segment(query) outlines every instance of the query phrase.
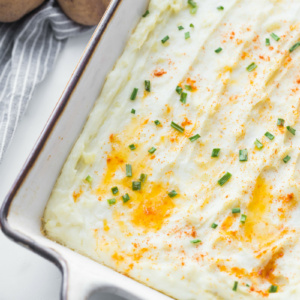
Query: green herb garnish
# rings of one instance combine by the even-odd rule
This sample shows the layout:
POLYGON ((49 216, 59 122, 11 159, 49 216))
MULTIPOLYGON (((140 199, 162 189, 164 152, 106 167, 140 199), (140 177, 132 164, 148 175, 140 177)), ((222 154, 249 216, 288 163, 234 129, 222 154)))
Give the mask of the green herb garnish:
POLYGON ((216 229, 218 226, 218 224, 214 223, 211 225, 211 228, 216 229))
POLYGON ((300 48, 300 42, 298 42, 292 46, 289 50, 291 52, 292 52, 298 48, 299 46, 300 48))
POLYGON ((169 40, 169 36, 168 35, 164 37, 161 41, 163 44, 167 42, 169 40))
POLYGON ((190 32, 186 32, 185 35, 185 39, 189 39, 190 37, 190 32))
POLYGON ((275 41, 279 41, 280 39, 281 38, 274 33, 271 33, 270 35, 275 41))
POLYGON ((220 53, 223 49, 220 47, 215 50, 216 53, 220 53))
POLYGON ((156 126, 157 125, 158 127, 158 125, 162 125, 161 124, 159 120, 155 120, 154 122, 156 126))
POLYGON ((130 199, 129 195, 128 194, 127 192, 126 194, 122 196, 123 203, 125 203, 129 201, 130 199))
POLYGON ((143 183, 144 182, 145 182, 147 178, 147 174, 142 173, 140 176, 139 181, 143 183))
POLYGON ((135 100, 138 92, 138 88, 134 88, 132 93, 130 97, 131 100, 135 100))
POLYGON ((185 85, 185 89, 188 91, 192 91, 192 86, 190 85, 185 85))
POLYGON ((130 164, 126 164, 126 176, 128 177, 132 177, 132 166, 130 164))
POLYGON ((296 129, 292 128, 291 126, 287 126, 287 130, 294 135, 296 134, 296 129))
POLYGON ((284 126, 284 121, 285 123, 284 119, 278 118, 277 122, 277 126, 284 126))
POLYGON ((184 105, 186 103, 187 95, 187 94, 188 93, 182 92, 180 96, 180 103, 181 101, 184 105))
POLYGON ((283 158, 283 162, 286 163, 292 158, 288 155, 287 156, 283 158))
POLYGON ((239 161, 247 161, 248 159, 248 150, 246 149, 242 149, 240 150, 239 151, 239 161))
POLYGON ((271 140, 273 140, 275 138, 274 135, 273 136, 270 132, 266 132, 265 135, 265 136, 271 140))
POLYGON ((132 150, 132 151, 136 149, 136 146, 134 144, 130 144, 132 145, 129 145, 130 150, 132 150))
POLYGON ((235 281, 233 287, 232 291, 233 289, 233 291, 237 291, 238 283, 238 281, 235 281))
POLYGON ((268 38, 267 37, 265 42, 266 46, 270 46, 270 39, 268 38))
POLYGON ((192 244, 196 244, 201 243, 201 240, 199 239, 195 239, 190 241, 192 244))
POLYGON ((222 6, 218 6, 217 9, 220 10, 224 10, 224 7, 222 6))
POLYGON ((221 149, 219 148, 214 148, 212 151, 211 157, 218 157, 221 149))
POLYGON ((252 63, 246 68, 247 70, 247 71, 251 72, 257 68, 257 66, 254 62, 252 63))
POLYGON ((151 84, 149 80, 145 80, 145 90, 149 92, 151 91, 151 84))
POLYGON ((93 180, 91 176, 89 174, 85 179, 87 182, 92 183, 93 180))
POLYGON ((263 147, 263 145, 257 138, 255 142, 254 141, 255 146, 259 149, 262 149, 263 147))
POLYGON ((133 191, 137 191, 141 190, 141 182, 139 181, 133 181, 132 184, 132 189, 133 191))
POLYGON ((189 136, 189 140, 192 142, 193 142, 200 138, 200 135, 198 134, 195 135, 190 137, 189 136))
POLYGON ((182 26, 178 26, 178 30, 183 30, 185 28, 182 26))
POLYGON ((275 285, 271 285, 269 289, 269 293, 276 293, 278 288, 279 287, 275 285))
POLYGON ((246 222, 247 216, 243 214, 241 216, 240 222, 244 224, 246 222))
POLYGON ((180 95, 182 92, 182 88, 179 86, 176 87, 176 92, 180 95))
POLYGON ((218 180, 218 184, 221 186, 222 186, 227 182, 229 181, 232 176, 232 174, 228 172, 218 180))
POLYGON ((192 22, 189 26, 192 28, 194 28, 194 24, 192 22))
POLYGON ((112 199, 108 199, 107 201, 109 205, 112 205, 116 203, 116 199, 114 198, 112 199))
POLYGON ((196 2, 192 0, 189 0, 187 1, 190 7, 190 12, 191 14, 195 14, 197 11, 197 4, 196 2))
POLYGON ((118 187, 112 187, 111 190, 113 195, 117 194, 119 192, 118 187))
POLYGON ((171 199, 172 198, 176 196, 177 194, 178 193, 174 190, 173 190, 169 192, 168 195, 171 199))
POLYGON ((157 149, 154 147, 152 147, 147 151, 151 154, 153 154, 157 149))
POLYGON ((185 132, 184 131, 184 128, 172 121, 171 123, 171 127, 180 132, 181 133, 185 132))
POLYGON ((233 214, 240 213, 241 212, 240 208, 233 208, 232 211, 233 214))
POLYGON ((136 110, 134 109, 132 109, 131 112, 133 114, 135 114, 136 110))
POLYGON ((145 18, 149 13, 149 10, 145 10, 147 11, 141 16, 145 18))

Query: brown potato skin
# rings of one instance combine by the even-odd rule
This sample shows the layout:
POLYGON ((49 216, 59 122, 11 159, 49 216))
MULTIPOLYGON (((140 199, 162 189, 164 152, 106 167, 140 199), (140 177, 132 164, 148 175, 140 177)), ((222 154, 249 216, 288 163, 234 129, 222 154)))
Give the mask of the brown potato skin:
POLYGON ((57 0, 61 8, 68 17, 74 21, 80 24, 85 25, 96 25, 98 24, 110 1, 111 0, 57 0))
POLYGON ((0 0, 0 22, 12 22, 16 21, 20 19, 25 15, 33 10, 42 4, 45 0, 0 0))

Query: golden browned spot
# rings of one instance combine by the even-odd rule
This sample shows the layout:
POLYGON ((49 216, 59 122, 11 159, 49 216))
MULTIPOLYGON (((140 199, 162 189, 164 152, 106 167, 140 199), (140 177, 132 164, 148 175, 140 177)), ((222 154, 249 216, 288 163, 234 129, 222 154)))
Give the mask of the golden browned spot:
POLYGON ((107 220, 105 218, 103 221, 103 227, 104 231, 109 231, 110 228, 109 227, 107 224, 107 220))
POLYGON ((135 192, 135 196, 134 199, 136 206, 133 211, 132 216, 132 223, 137 226, 142 228, 147 231, 149 230, 153 230, 157 231, 161 228, 165 220, 170 216, 173 209, 175 205, 172 199, 168 195, 168 188, 164 184, 153 182, 151 182, 144 185, 141 191, 135 192))
POLYGON ((196 80, 192 80, 191 78, 187 78, 186 83, 187 81, 187 84, 191 86, 192 90, 192 92, 193 92, 197 91, 196 80))
POLYGON ((124 261, 124 256, 121 255, 116 252, 112 255, 112 259, 117 263, 115 264, 118 264, 124 261))
POLYGON ((73 199, 75 203, 78 201, 80 197, 83 193, 82 189, 80 188, 79 192, 74 191, 72 197, 73 195, 73 199))
POLYGON ((228 215, 223 222, 221 226, 221 229, 225 231, 227 231, 232 226, 236 219, 236 215, 234 214, 230 214, 232 215, 228 215))

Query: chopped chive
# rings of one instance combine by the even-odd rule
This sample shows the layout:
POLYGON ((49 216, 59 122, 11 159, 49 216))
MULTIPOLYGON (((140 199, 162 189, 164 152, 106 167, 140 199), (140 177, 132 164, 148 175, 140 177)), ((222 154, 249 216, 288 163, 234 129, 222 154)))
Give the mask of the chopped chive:
POLYGON ((188 93, 182 92, 180 98, 180 102, 183 102, 181 103, 186 104, 187 94, 188 93))
POLYGON ((125 203, 129 201, 130 199, 129 195, 128 194, 127 192, 126 194, 122 196, 123 203, 125 203))
POLYGON ((189 26, 192 28, 194 28, 194 24, 192 22, 189 26))
POLYGON ((279 287, 275 285, 271 285, 269 289, 269 293, 276 293, 278 288, 279 287))
POLYGON ((298 48, 299 46, 300 48, 300 42, 298 42, 292 46, 289 50, 291 52, 292 52, 298 48))
POLYGON ((211 225, 211 228, 216 229, 218 226, 218 224, 214 223, 211 225))
POLYGON ((180 95, 182 92, 182 88, 179 86, 176 87, 176 92, 180 95))
POLYGON ((184 132, 184 128, 172 121, 171 123, 171 127, 178 131, 182 133, 184 132))
POLYGON ((111 188, 112 194, 115 194, 113 195, 117 194, 119 192, 118 187, 113 187, 111 188))
POLYGON ((253 62, 246 68, 247 70, 247 71, 251 72, 257 68, 257 65, 253 62))
POLYGON ((171 199, 172 198, 176 196, 177 194, 178 193, 174 190, 173 190, 169 192, 168 195, 171 199))
POLYGON ((232 174, 228 172, 218 180, 218 184, 221 186, 222 186, 231 178, 232 174))
POLYGON ((233 291, 237 291, 238 283, 238 281, 235 281, 232 289, 233 291))
POLYGON ((216 53, 220 53, 223 49, 220 47, 215 50, 216 53))
POLYGON ((131 112, 133 114, 135 114, 136 110, 134 109, 132 109, 131 112))
POLYGON ((218 6, 217 9, 220 10, 224 10, 224 7, 222 6, 218 6))
POLYGON ((89 174, 85 179, 87 182, 92 183, 93 180, 91 176, 89 174))
POLYGON ((200 135, 198 134, 195 135, 190 137, 189 136, 189 140, 192 142, 193 142, 200 138, 200 135))
POLYGON ((192 91, 192 86, 190 85, 185 85, 185 89, 188 91, 192 91))
POLYGON ((147 151, 151 154, 153 154, 157 149, 154 147, 152 147, 147 151))
POLYGON ((168 35, 164 37, 161 41, 163 44, 167 42, 169 40, 169 36, 168 35))
POLYGON ((149 10, 145 10, 147 11, 141 16, 144 18, 149 14, 149 10))
POLYGON ((292 158, 288 155, 287 156, 283 158, 283 162, 286 163, 292 158))
POLYGON ((137 191, 141 190, 141 182, 139 181, 133 181, 132 184, 132 189, 133 191, 137 191))
POLYGON ((257 138, 255 142, 254 141, 255 146, 259 149, 262 149, 263 147, 263 145, 257 138))
POLYGON ((284 119, 278 118, 277 122, 277 126, 284 126, 284 121, 285 123, 284 119))
POLYGON ((128 177, 132 177, 132 166, 130 164, 126 164, 126 176, 128 177))
POLYGON ((107 201, 109 205, 112 205, 116 203, 116 199, 114 198, 112 199, 108 199, 107 201))
POLYGON ((161 124, 159 120, 155 120, 154 122, 156 126, 157 125, 158 127, 158 125, 162 125, 161 124))
POLYGON ((182 26, 178 26, 178 30, 183 30, 185 28, 182 26))
POLYGON ((195 239, 190 241, 192 244, 196 244, 201 243, 201 240, 199 239, 195 239))
POLYGON ((243 214, 241 216, 240 222, 244 224, 246 222, 247 216, 243 214))
POLYGON ((240 150, 239 151, 239 161, 247 161, 248 159, 248 150, 246 149, 242 149, 240 150))
POLYGON ((271 33, 270 35, 275 41, 279 41, 280 39, 281 38, 274 33, 271 33))
POLYGON ((233 208, 232 211, 233 214, 240 213, 241 212, 240 208, 233 208))
POLYGON ((134 88, 132 93, 130 97, 131 100, 135 100, 138 92, 138 88, 134 88))
POLYGON ((248 284, 245 285, 248 287, 250 287, 250 285, 248 284))
POLYGON ((185 35, 185 39, 189 39, 190 37, 190 32, 186 32, 185 35))
POLYGON ((197 11, 197 4, 196 2, 192 0, 189 0, 187 1, 190 6, 190 12, 191 14, 195 14, 197 11))
POLYGON ((211 157, 218 157, 221 149, 219 148, 214 148, 212 151, 211 157))
POLYGON ((265 42, 266 46, 270 46, 270 39, 268 38, 267 37, 265 42))
POLYGON ((149 92, 151 91, 151 84, 149 80, 145 80, 145 90, 149 92))
POLYGON ((287 130, 294 135, 296 134, 296 129, 292 128, 291 126, 287 126, 287 130))
POLYGON ((145 182, 147 178, 147 174, 142 173, 140 176, 139 181, 143 183, 144 182, 145 182))
POLYGON ((136 149, 136 146, 134 144, 130 144, 132 145, 129 145, 130 150, 132 150, 132 151, 136 149))
POLYGON ((275 138, 274 135, 273 136, 270 132, 266 132, 265 135, 265 136, 271 140, 273 140, 275 138))

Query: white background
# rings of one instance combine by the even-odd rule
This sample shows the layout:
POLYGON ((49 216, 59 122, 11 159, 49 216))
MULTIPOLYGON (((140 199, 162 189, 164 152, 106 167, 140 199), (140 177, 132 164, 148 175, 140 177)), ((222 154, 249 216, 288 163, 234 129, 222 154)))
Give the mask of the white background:
MULTIPOLYGON (((48 75, 43 83, 38 86, 23 118, 20 122, 13 140, 0 166, 0 205, 30 152, 68 81, 88 42, 92 34, 92 30, 69 40, 67 44, 60 54, 58 59, 52 70, 48 75)), ((54 300, 59 299, 59 295, 61 280, 61 275, 57 268, 49 262, 44 259, 7 239, 1 232, 0 235, 0 300, 54 300)), ((120 299, 113 296, 105 295, 98 297, 93 297, 93 299, 109 300, 116 299, 120 299)))

